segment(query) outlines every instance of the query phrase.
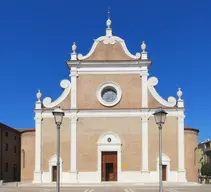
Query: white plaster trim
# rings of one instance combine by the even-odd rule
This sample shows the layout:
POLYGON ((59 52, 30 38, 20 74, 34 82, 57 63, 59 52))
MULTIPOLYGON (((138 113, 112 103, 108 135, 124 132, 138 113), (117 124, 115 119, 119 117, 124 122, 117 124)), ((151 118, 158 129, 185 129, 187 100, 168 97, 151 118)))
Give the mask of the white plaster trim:
POLYGON ((174 107, 176 104, 176 99, 174 97, 170 96, 168 99, 168 101, 164 100, 157 92, 154 87, 158 84, 158 79, 156 77, 152 77, 148 79, 148 88, 153 97, 161 104, 167 107, 174 107))
POLYGON ((97 97, 99 102, 103 105, 106 106, 112 106, 116 105, 120 101, 122 94, 121 88, 115 83, 113 82, 106 82, 102 84, 97 91, 96 94, 97 97), (103 99, 101 95, 103 90, 107 88, 108 88, 110 87, 116 90, 117 94, 117 95, 116 99, 112 102, 107 102, 104 100, 103 99))
POLYGON ((184 120, 185 116, 184 115, 184 111, 181 110, 181 112, 179 109, 178 114, 178 170, 182 172, 186 171, 185 170, 185 160, 184 145, 185 147, 184 140, 184 120))
POLYGON ((98 175, 100 178, 100 182, 101 180, 102 165, 101 167, 102 160, 102 152, 111 151, 117 152, 117 181, 121 180, 121 141, 119 137, 114 133, 110 131, 109 132, 102 134, 98 140, 97 145, 98 143, 98 175), (108 138, 111 138, 111 141, 109 142, 108 143, 108 138))
POLYGON ((70 81, 65 79, 66 80, 62 80, 60 84, 60 85, 64 90, 60 97, 56 99, 56 100, 52 102, 52 99, 50 97, 46 97, 43 101, 43 105, 47 108, 51 108, 55 107, 65 100, 65 99, 68 95, 69 94, 71 89, 71 85, 70 81))
MULTIPOLYGON (((50 175, 49 176, 50 182, 53 182, 52 173, 53 166, 57 166, 57 155, 56 154, 52 156, 49 160, 49 173, 50 175)), ((60 158, 60 178, 62 182, 62 162, 63 164, 61 157, 60 158)))
POLYGON ((139 66, 135 67, 115 67, 111 66, 109 67, 96 67, 92 68, 88 67, 78 68, 77 70, 79 75, 82 74, 99 74, 97 75, 102 74, 140 74, 141 72, 141 68, 139 66))
POLYGON ((41 144, 41 138, 42 140, 41 136, 42 124, 42 119, 41 112, 36 112, 34 120, 35 120, 35 150, 35 165, 34 174, 34 178, 33 182, 36 183, 40 183, 42 178, 41 177, 41 149, 42 151, 41 144))
POLYGON ((147 108, 148 106, 148 83, 147 81, 148 77, 149 73, 148 75, 148 70, 147 66, 143 66, 142 68, 141 66, 141 72, 140 72, 142 84, 142 108, 147 108))
POLYGON ((148 162, 149 153, 148 149, 149 151, 148 142, 148 118, 150 117, 146 116, 143 116, 142 119, 142 128, 141 126, 142 134, 142 172, 147 172, 149 171, 148 162))
MULTIPOLYGON (((111 110, 105 110, 107 111, 99 110, 91 110, 79 111, 77 112, 77 116, 78 118, 83 117, 142 117, 146 115, 150 116, 148 117, 153 117, 153 113, 154 113, 156 109, 155 109, 148 112, 143 112, 139 110, 117 110, 119 111, 111 110)), ((169 114, 166 116, 177 117, 178 117, 178 113, 175 109, 173 110, 169 109, 165 109, 165 111, 169 114)), ((43 111, 42 116, 44 118, 54 118, 52 112, 53 111, 43 111)), ((65 111, 65 117, 63 118, 71 118, 72 116, 72 112, 68 111, 65 111)))
POLYGON ((91 49, 87 55, 83 56, 82 54, 78 54, 78 59, 81 60, 87 59, 89 57, 93 54, 98 44, 99 44, 102 40, 104 44, 116 44, 114 43, 119 42, 121 45, 126 55, 130 57, 132 59, 140 59, 141 55, 142 54, 138 53, 135 55, 131 54, 127 48, 125 43, 124 40, 119 37, 115 36, 102 36, 100 37, 94 41, 94 42, 91 49))
MULTIPOLYGON (((167 155, 163 153, 162 156, 162 164, 167 166, 166 169, 166 181, 169 181, 170 169, 171 171, 170 166, 170 159, 167 155)), ((157 164, 157 173, 159 176, 159 155, 157 158, 157 162, 156 160, 157 164)))

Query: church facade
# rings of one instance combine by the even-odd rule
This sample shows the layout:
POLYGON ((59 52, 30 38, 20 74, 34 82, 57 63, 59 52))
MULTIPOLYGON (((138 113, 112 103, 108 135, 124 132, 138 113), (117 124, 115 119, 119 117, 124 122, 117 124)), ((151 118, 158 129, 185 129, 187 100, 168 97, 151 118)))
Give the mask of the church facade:
POLYGON ((159 149, 159 131, 154 119, 153 114, 157 108, 161 106, 166 110, 167 114, 166 121, 163 127, 163 180, 170 182, 184 182, 197 180, 198 163, 194 160, 198 139, 198 130, 184 127, 184 102, 182 98, 182 91, 179 89, 177 93, 177 98, 170 96, 167 101, 161 97, 157 92, 155 88, 158 82, 157 77, 149 77, 148 72, 152 62, 148 57, 146 50, 146 44, 143 42, 141 46, 141 52, 134 55, 129 52, 123 39, 112 34, 111 24, 111 20, 108 18, 107 23, 106 35, 102 36, 95 40, 90 51, 87 55, 77 54, 77 45, 73 43, 71 57, 66 63, 70 74, 70 79, 62 80, 60 84, 63 90, 61 96, 53 101, 49 97, 41 99, 42 94, 39 91, 37 95, 38 100, 35 107, 35 131, 27 133, 21 138, 29 142, 21 149, 32 158, 27 164, 27 157, 24 161, 26 165, 31 167, 30 172, 23 173, 22 180, 30 180, 34 183, 50 183, 56 181, 56 127, 52 113, 55 108, 59 106, 65 113, 60 131, 61 133, 60 141, 61 150, 60 163, 61 183, 98 183, 107 181, 126 182, 157 182, 159 177, 158 155, 159 149), (30 143, 34 146, 30 149, 30 143))

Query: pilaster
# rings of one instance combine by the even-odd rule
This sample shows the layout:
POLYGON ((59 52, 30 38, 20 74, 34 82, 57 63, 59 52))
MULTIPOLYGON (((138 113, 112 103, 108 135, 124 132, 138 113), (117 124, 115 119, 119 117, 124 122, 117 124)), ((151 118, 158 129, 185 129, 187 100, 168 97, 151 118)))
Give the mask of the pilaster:
POLYGON ((178 112, 178 181, 182 182, 186 182, 187 181, 186 178, 186 172, 184 164, 185 163, 184 150, 185 145, 184 140, 184 119, 185 117, 183 108, 182 110, 181 108, 178 112))
POLYGON ((38 101, 36 103, 36 109, 40 109, 36 111, 35 118, 34 117, 35 123, 35 161, 34 178, 33 183, 41 183, 42 181, 41 164, 41 132, 42 120, 41 107, 41 103, 42 102, 38 101))
POLYGON ((75 67, 71 67, 70 73, 71 81, 71 109, 76 109, 77 107, 77 76, 78 78, 77 68, 75 67))
POLYGON ((70 135, 70 142, 71 142, 70 144, 71 148, 70 159, 70 181, 73 182, 77 182, 77 159, 76 142, 76 130, 77 122, 78 118, 76 117, 76 113, 75 115, 71 117, 70 122, 70 127, 71 125, 70 130, 71 128, 70 135))
POLYGON ((141 71, 140 75, 142 79, 142 106, 140 107, 145 108, 149 107, 148 106, 148 88, 147 83, 148 77, 149 73, 148 75, 148 70, 147 66, 143 66, 142 68, 141 66, 141 71))
POLYGON ((148 163, 148 121, 149 117, 148 115, 144 115, 143 117, 142 115, 142 172, 149 172, 148 163))

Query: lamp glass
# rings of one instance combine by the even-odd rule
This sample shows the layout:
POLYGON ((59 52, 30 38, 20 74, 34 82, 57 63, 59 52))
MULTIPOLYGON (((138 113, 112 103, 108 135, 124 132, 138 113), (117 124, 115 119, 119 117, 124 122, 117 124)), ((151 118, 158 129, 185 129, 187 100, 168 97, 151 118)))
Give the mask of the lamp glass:
POLYGON ((157 109, 159 110, 155 110, 157 111, 153 114, 155 119, 156 124, 161 125, 163 125, 165 122, 166 117, 167 113, 166 111, 161 108, 157 109))
POLYGON ((57 124, 62 124, 64 113, 60 108, 55 109, 53 112, 52 112, 54 116, 55 122, 57 124))

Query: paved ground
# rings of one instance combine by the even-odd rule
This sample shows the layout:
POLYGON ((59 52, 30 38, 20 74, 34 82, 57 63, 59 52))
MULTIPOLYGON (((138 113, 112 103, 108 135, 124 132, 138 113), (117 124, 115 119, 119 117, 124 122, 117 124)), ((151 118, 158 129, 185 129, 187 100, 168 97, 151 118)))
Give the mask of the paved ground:
MULTIPOLYGON (((64 187, 59 190, 62 192, 158 192, 158 187, 156 186, 108 186, 94 187, 88 186, 90 187, 64 187)), ((205 185, 199 186, 201 185, 191 186, 164 186, 164 192, 211 192, 211 185, 207 184, 209 185, 205 185)), ((56 192, 55 187, 18 187, 4 186, 0 186, 0 192, 56 192)))

